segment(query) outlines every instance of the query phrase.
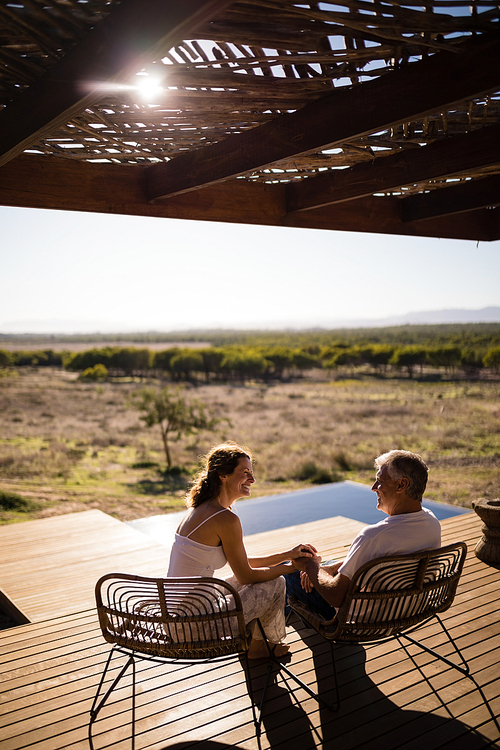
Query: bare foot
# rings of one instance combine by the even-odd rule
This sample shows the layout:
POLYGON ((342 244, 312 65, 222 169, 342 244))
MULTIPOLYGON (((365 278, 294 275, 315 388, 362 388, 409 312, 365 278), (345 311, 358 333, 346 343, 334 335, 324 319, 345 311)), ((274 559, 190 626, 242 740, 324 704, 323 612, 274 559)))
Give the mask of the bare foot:
POLYGON ((270 644, 272 649, 275 656, 279 658, 284 656, 289 652, 290 648, 291 647, 287 644, 282 642, 280 643, 274 644, 270 644))
MULTIPOLYGON (((253 639, 248 652, 248 659, 256 659, 269 658, 269 650, 264 640, 253 639)), ((276 657, 281 657, 288 653, 290 647, 285 643, 268 643, 271 649, 276 657)))

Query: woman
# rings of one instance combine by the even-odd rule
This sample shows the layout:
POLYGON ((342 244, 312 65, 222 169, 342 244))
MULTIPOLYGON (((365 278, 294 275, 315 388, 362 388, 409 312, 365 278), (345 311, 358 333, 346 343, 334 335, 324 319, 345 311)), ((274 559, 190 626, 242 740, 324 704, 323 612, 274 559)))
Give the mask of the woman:
POLYGON ((313 557, 317 551, 310 545, 301 545, 281 553, 258 558, 248 558, 243 542, 243 535, 240 519, 232 512, 231 505, 239 498, 249 496, 254 479, 250 453, 234 443, 229 442, 213 448, 205 457, 204 466, 196 478, 185 502, 189 509, 178 527, 172 548, 168 573, 169 577, 211 576, 228 562, 234 574, 228 581, 240 594, 246 624, 251 623, 252 639, 248 654, 249 658, 256 659, 268 656, 268 651, 255 619, 259 618, 276 656, 284 656, 290 648, 283 641, 285 634, 285 582, 282 575, 290 571, 290 566, 282 563, 304 556, 313 557))

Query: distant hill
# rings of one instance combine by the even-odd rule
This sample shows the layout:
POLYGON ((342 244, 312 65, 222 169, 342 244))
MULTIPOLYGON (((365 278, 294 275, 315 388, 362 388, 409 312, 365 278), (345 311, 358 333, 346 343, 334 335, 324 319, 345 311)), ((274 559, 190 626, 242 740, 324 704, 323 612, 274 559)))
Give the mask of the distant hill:
POLYGON ((430 325, 459 323, 463 324, 472 323, 500 322, 500 307, 488 307, 477 310, 457 309, 411 312, 401 315, 376 319, 340 321, 334 321, 327 326, 333 328, 346 327, 350 328, 367 327, 382 327, 404 325, 430 325))
POLYGON ((319 332, 374 328, 380 329, 404 326, 462 325, 484 323, 500 323, 500 307, 490 306, 478 310, 462 309, 452 309, 412 312, 401 315, 375 319, 350 319, 324 320, 314 324, 294 324, 232 329, 199 329, 164 331, 159 330, 139 331, 131 331, 128 325, 110 330, 109 325, 92 323, 71 326, 69 321, 52 321, 51 324, 31 321, 4 324, 5 328, 0 325, 0 342, 13 341, 19 344, 26 343, 84 342, 129 343, 164 341, 179 342, 207 341, 221 336, 225 337, 245 333, 298 332, 319 332))

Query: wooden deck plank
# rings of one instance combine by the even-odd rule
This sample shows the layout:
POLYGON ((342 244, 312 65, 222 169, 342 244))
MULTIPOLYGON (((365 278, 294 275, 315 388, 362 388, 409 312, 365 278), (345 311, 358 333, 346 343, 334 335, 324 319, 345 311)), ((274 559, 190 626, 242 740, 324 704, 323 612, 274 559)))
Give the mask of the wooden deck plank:
MULTIPOLYGON (((359 750, 422 750, 479 750, 488 747, 500 747, 498 728, 485 704, 483 694, 496 717, 500 711, 500 614, 498 610, 499 571, 479 561, 472 552, 480 534, 480 521, 473 513, 443 522, 443 543, 464 539, 470 548, 454 605, 442 618, 469 662, 476 683, 411 646, 417 667, 394 642, 369 647, 344 647, 338 650, 338 673, 342 699, 341 710, 336 714, 321 708, 300 689, 286 690, 281 679, 274 680, 266 701, 261 750, 312 750, 359 750)), ((88 750, 87 727, 90 706, 109 648, 100 635, 94 610, 78 612, 0 632, 0 743, 3 750, 88 750)), ((244 750, 259 750, 240 664, 234 663, 215 670, 213 666, 197 667, 185 674, 180 669, 147 664, 140 672, 138 700, 137 750, 190 749, 213 741, 244 750)), ((320 522, 322 537, 313 524, 245 539, 247 547, 254 555, 263 548, 269 550, 283 539, 315 542, 325 556, 343 555, 356 530, 335 519, 320 522)), ((291 669, 305 681, 324 690, 332 686, 328 644, 298 626, 288 628, 292 654, 291 669)), ((129 687, 123 687, 96 726, 97 749, 120 750, 130 747, 130 720, 129 687)), ((451 651, 437 625, 430 624, 421 630, 422 641, 450 655, 451 651)), ((254 665, 256 684, 262 680, 266 665, 254 665)))
POLYGON ((32 622, 44 621, 56 616, 85 610, 95 605, 94 588, 96 580, 103 574, 111 571, 134 572, 146 575, 164 575, 168 566, 168 549, 127 525, 97 510, 7 526, 0 528, 0 587, 4 592, 32 622))
MULTIPOLYGON (((85 610, 94 605, 94 583, 102 574, 113 571, 130 572, 146 575, 165 575, 168 567, 169 547, 158 543, 146 535, 97 510, 13 525, 0 528, 0 587, 9 599, 33 622, 43 621, 55 616, 85 610)), ((353 537, 364 524, 339 517, 330 520, 336 545, 335 552, 343 555, 353 537)), ((309 535, 325 545, 332 535, 321 521, 287 529, 287 544, 294 546, 309 535)), ((279 530, 246 538, 250 554, 256 556, 268 552, 281 550, 283 546, 283 533, 279 530)), ((222 577, 230 575, 229 567, 220 572, 222 577)))

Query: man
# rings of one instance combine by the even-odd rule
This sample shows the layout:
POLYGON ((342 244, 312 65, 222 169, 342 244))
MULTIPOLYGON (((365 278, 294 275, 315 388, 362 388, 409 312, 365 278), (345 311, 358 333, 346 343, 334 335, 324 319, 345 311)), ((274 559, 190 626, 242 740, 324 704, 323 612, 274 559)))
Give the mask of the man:
POLYGON ((422 508, 421 502, 428 478, 428 468, 421 457, 417 454, 401 450, 393 450, 378 457, 375 461, 377 472, 375 481, 371 488, 377 495, 377 508, 388 515, 378 523, 364 528, 355 538, 343 563, 320 566, 321 558, 298 558, 291 563, 297 571, 286 576, 287 594, 293 594, 326 619, 331 619, 344 600, 350 581, 354 574, 364 563, 379 557, 416 552, 441 546, 441 531, 439 522, 431 511, 422 508))

